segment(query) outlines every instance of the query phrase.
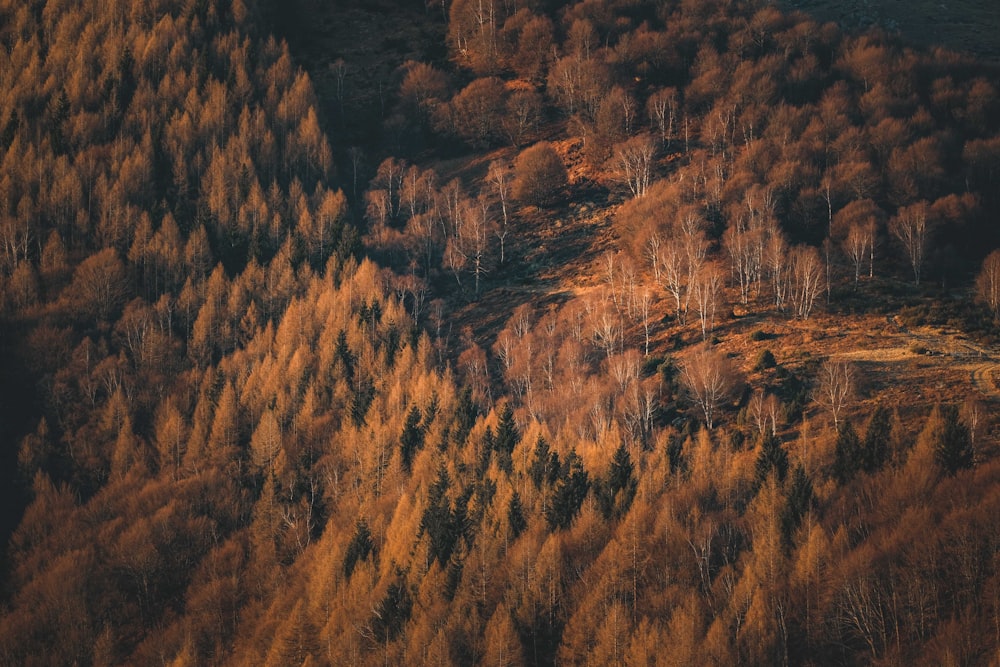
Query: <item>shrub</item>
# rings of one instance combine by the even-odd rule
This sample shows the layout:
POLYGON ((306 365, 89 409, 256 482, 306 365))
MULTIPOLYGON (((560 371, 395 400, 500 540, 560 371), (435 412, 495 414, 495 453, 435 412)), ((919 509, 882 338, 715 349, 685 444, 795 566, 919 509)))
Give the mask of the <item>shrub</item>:
POLYGON ((547 142, 540 142, 521 152, 515 160, 515 179, 513 185, 513 194, 516 199, 528 204, 541 205, 550 203, 557 198, 558 191, 568 183, 567 170, 552 145, 547 142))
POLYGON ((750 341, 758 342, 766 340, 767 336, 762 330, 758 329, 753 331, 750 335, 750 341))
POLYGON ((753 370, 761 370, 773 368, 777 365, 776 360, 772 352, 768 348, 760 351, 757 355, 754 363, 753 370))

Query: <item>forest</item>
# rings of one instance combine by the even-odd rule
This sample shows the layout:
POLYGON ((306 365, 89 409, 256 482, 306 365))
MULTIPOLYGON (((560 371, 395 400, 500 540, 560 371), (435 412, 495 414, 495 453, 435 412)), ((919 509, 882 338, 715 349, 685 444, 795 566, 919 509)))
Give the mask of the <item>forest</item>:
POLYGON ((0 579, 0 665, 1000 665, 1000 143, 1000 64, 941 46, 917 46, 879 27, 852 31, 764 0, 146 0, 0 0, 0 579))

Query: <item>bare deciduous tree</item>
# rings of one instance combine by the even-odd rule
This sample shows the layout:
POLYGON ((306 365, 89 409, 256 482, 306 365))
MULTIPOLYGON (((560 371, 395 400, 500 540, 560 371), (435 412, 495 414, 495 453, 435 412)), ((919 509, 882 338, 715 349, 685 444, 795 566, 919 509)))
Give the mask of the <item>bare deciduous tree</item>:
POLYGON ((89 257, 78 265, 68 290, 72 303, 83 311, 101 319, 108 319, 124 301, 128 293, 128 287, 126 269, 114 248, 107 248, 89 257))
POLYGON ((871 247, 874 241, 873 237, 874 225, 867 223, 856 223, 851 225, 844 243, 844 249, 854 267, 854 284, 858 285, 862 266, 866 258, 872 257, 871 247))
POLYGON ((673 298, 675 303, 675 316, 679 322, 683 322, 686 309, 687 280, 688 276, 685 265, 685 255, 682 241, 674 237, 670 237, 659 245, 657 260, 664 287, 673 298))
POLYGON ((816 299, 823 288, 823 263, 816 248, 811 246, 800 245, 792 248, 788 255, 788 266, 790 283, 789 296, 795 315, 802 319, 808 319, 815 304, 816 299))
POLYGON ((450 103, 452 128, 457 135, 476 148, 488 147, 502 135, 506 106, 506 89, 501 81, 493 76, 474 80, 453 98, 450 103))
POLYGON ((400 192, 407 165, 405 161, 390 157, 382 161, 377 170, 377 174, 370 185, 371 189, 384 189, 387 203, 387 214, 389 220, 395 219, 399 212, 400 202, 400 192))
POLYGON ((839 428, 841 418, 843 410, 853 399, 856 391, 854 366, 847 361, 828 358, 820 368, 814 392, 814 399, 818 404, 829 412, 833 420, 835 428, 839 428))
POLYGON ((511 94, 506 103, 506 112, 502 124, 513 146, 518 147, 534 134, 542 118, 543 108, 543 101, 541 95, 533 90, 517 90, 511 94))
POLYGON ((775 307, 780 311, 784 310, 788 292, 788 270, 787 263, 788 245, 782 232, 775 228, 769 235, 764 250, 767 269, 773 292, 775 307))
POLYGON ((488 237, 494 232, 496 224, 487 201, 481 197, 477 201, 474 211, 470 218, 471 224, 466 227, 466 232, 469 236, 468 245, 472 250, 471 257, 475 282, 475 291, 478 295, 481 278, 488 273, 487 260, 488 237))
POLYGON ((644 355, 649 356, 651 337, 651 313, 653 302, 653 297, 648 289, 644 289, 639 299, 639 311, 644 333, 644 355))
POLYGON ((508 208, 511 186, 511 165, 505 161, 495 160, 489 166, 487 178, 494 192, 497 196, 501 207, 502 219, 496 227, 495 234, 500 244, 500 264, 505 263, 505 243, 509 230, 509 215, 508 208))
POLYGON ((977 295, 989 306, 995 318, 1000 314, 1000 248, 990 253, 985 259, 976 280, 977 295))
POLYGON ((718 408, 730 397, 737 384, 737 375, 728 359, 723 353, 703 344, 691 352, 683 362, 681 368, 681 378, 685 387, 702 412, 708 429, 713 428, 718 408))
POLYGON ((989 430, 987 420, 989 415, 983 402, 977 396, 968 396, 961 406, 960 415, 962 421, 968 429, 971 443, 974 453, 977 445, 977 438, 989 430))
POLYGON ((677 120, 678 99, 676 88, 665 88, 654 93, 648 98, 647 109, 651 125, 657 129, 661 142, 665 145, 672 141, 677 120))
POLYGON ((928 206, 926 202, 921 202, 901 208, 895 217, 890 220, 889 227, 890 231, 899 241, 903 247, 912 269, 916 286, 920 283, 921 274, 930 228, 928 213, 928 206))
POLYGON ((515 178, 512 189, 514 198, 527 203, 539 205, 553 201, 558 195, 559 190, 568 183, 568 175, 566 169, 554 147, 549 142, 540 142, 521 152, 515 160, 515 178))
POLYGON ((695 275, 690 287, 700 322, 703 340, 707 338, 707 334, 714 329, 715 320, 724 281, 724 272, 716 263, 705 263, 695 275))
POLYGON ((748 407, 749 415, 752 419, 759 436, 763 437, 767 434, 776 435, 779 422, 783 420, 783 407, 780 400, 773 394, 769 393, 765 394, 763 389, 757 388, 749 400, 748 407))
POLYGON ((752 286, 759 284, 764 244, 764 231, 758 228, 747 229, 735 222, 726 229, 723 238, 723 244, 730 258, 740 291, 740 300, 743 305, 748 304, 752 286))
POLYGON ((639 198, 644 196, 650 182, 655 151, 655 142, 649 134, 641 134, 615 146, 614 153, 620 176, 626 183, 634 196, 639 198))

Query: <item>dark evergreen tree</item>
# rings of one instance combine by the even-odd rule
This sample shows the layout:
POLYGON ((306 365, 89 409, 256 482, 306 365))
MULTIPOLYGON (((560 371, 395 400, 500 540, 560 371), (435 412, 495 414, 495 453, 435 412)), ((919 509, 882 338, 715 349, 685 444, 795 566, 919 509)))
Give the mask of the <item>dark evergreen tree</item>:
POLYGON ((346 333, 342 328, 338 334, 336 343, 335 356, 343 365, 345 377, 349 379, 353 378, 356 359, 348 346, 346 333))
POLYGON ((455 442, 460 445, 464 444, 479 414, 478 408, 472 398, 471 388, 466 386, 459 395, 459 399, 454 416, 454 426, 452 433, 455 442))
POLYGON ((402 433, 400 439, 400 444, 403 468, 406 472, 410 472, 413 458, 418 451, 423 447, 424 441, 424 428, 421 423, 422 415, 420 409, 414 404, 407 415, 402 433))
POLYGON ((516 446, 520 441, 520 435, 515 422, 513 409, 508 401, 505 405, 500 417, 496 435, 495 447, 497 451, 509 455, 511 454, 516 446))
POLYGON ((779 482, 783 482, 787 474, 788 466, 788 455, 777 436, 770 434, 762 438, 760 445, 760 451, 755 466, 755 474, 757 485, 761 484, 773 470, 779 482))
POLYGON ((405 580, 401 579, 391 584, 382 600, 376 605, 371 623, 371 636, 379 643, 390 641, 396 637, 402 629, 403 625, 409 620, 412 608, 412 598, 405 584, 405 580))
POLYGON ((455 595, 461 583, 464 566, 464 562, 457 554, 453 554, 447 565, 444 589, 444 597, 449 602, 453 601, 455 595))
POLYGON ((545 437, 539 436, 535 446, 532 461, 529 468, 529 475, 536 489, 540 489, 543 484, 550 485, 554 483, 558 477, 560 468, 560 461, 557 453, 551 451, 545 437))
POLYGON ((616 450, 611 462, 607 480, 595 485, 595 493, 604 518, 621 517, 627 512, 635 496, 637 486, 637 482, 634 476, 634 467, 627 447, 622 443, 616 450))
POLYGON ((469 507, 470 500, 476 490, 473 486, 469 486, 462 491, 454 501, 451 516, 451 521, 452 531, 456 545, 459 538, 464 538, 467 544, 471 542, 473 538, 475 525, 474 516, 470 516, 469 507))
POLYGON ((524 511, 519 494, 515 491, 512 495, 507 507, 507 516, 509 528, 509 538, 513 540, 520 536, 527 527, 527 520, 524 514, 524 511))
POLYGON ((782 531, 786 546, 790 546, 795 531, 800 524, 803 517, 810 509, 814 499, 812 483, 802 465, 797 465, 793 473, 792 479, 781 518, 782 531))
POLYGON ((375 389, 374 384, 369 378, 365 378, 358 385, 353 392, 350 410, 352 421, 356 427, 360 428, 365 424, 368 411, 375 396, 375 389))
POLYGON ((401 346, 401 341, 402 337, 398 327, 393 324, 389 326, 384 335, 384 341, 383 350, 386 366, 391 370, 395 364, 396 354, 401 346))
MULTIPOLYGON (((439 397, 436 391, 432 393, 424 412, 423 427, 424 431, 430 428, 430 427, 437 415, 439 408, 439 397)), ((413 347, 417 347, 415 343, 413 347)))
POLYGON ((974 461, 974 452, 971 438, 968 428, 960 421, 957 406, 950 405, 940 407, 943 424, 938 440, 935 444, 935 458, 939 466, 949 475, 953 475, 962 469, 972 468, 974 461))
POLYGON ((477 469, 477 473, 480 477, 484 475, 489 467, 495 447, 495 437, 491 426, 487 425, 483 435, 481 446, 478 452, 477 469))
POLYGON ((686 470, 686 462, 683 453, 683 447, 684 443, 681 437, 672 437, 667 446, 667 455, 671 474, 681 473, 682 475, 686 470))
POLYGON ((838 483, 844 484, 852 480, 856 474, 863 466, 865 454, 858 436, 853 426, 849 420, 844 420, 838 430, 838 435, 835 447, 832 475, 838 483))
POLYGON ((448 494, 451 484, 450 477, 443 462, 439 467, 437 478, 428 491, 427 504, 421 519, 420 532, 428 537, 431 557, 436 560, 443 566, 448 562, 457 542, 459 535, 448 494))
POLYGON ((353 572, 358 562, 366 560, 372 553, 375 545, 372 536, 366 520, 363 518, 357 521, 354 535, 348 545, 346 551, 343 565, 343 569, 345 578, 349 578, 353 572))
POLYGON ((553 489, 550 502, 546 508, 546 519, 551 529, 565 529, 570 526, 578 513, 585 499, 590 487, 590 483, 588 474, 582 465, 582 461, 575 451, 571 451, 561 466, 559 477, 553 489))
POLYGON ((871 473, 880 470, 888 459, 889 453, 889 445, 892 435, 892 415, 888 409, 880 405, 871 416, 866 430, 862 456, 862 469, 866 472, 871 473))
POLYGON ((492 503, 497 490, 496 482, 490 478, 486 477, 477 482, 474 486, 474 501, 473 506, 474 510, 469 517, 469 521, 470 527, 481 525, 482 521, 486 515, 486 511, 492 503))

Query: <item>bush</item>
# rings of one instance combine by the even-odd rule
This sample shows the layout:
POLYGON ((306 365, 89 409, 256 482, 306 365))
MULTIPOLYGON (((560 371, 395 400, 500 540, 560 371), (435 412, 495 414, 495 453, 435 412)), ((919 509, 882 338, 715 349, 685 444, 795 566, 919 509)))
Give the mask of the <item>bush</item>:
POLYGON ((764 349, 757 354, 753 368, 755 371, 773 368, 778 364, 772 352, 768 349, 764 349))
POLYGON ((542 141, 522 151, 515 160, 515 179, 513 185, 513 196, 524 203, 538 205, 550 203, 558 198, 558 193, 568 182, 567 172, 559 156, 550 143, 542 141))
POLYGON ((750 341, 758 342, 766 340, 767 336, 762 330, 758 329, 753 331, 750 335, 750 341))
POLYGON ((665 364, 669 367, 670 360, 664 356, 650 355, 644 360, 641 372, 642 377, 649 377, 658 372, 661 366, 665 364))

